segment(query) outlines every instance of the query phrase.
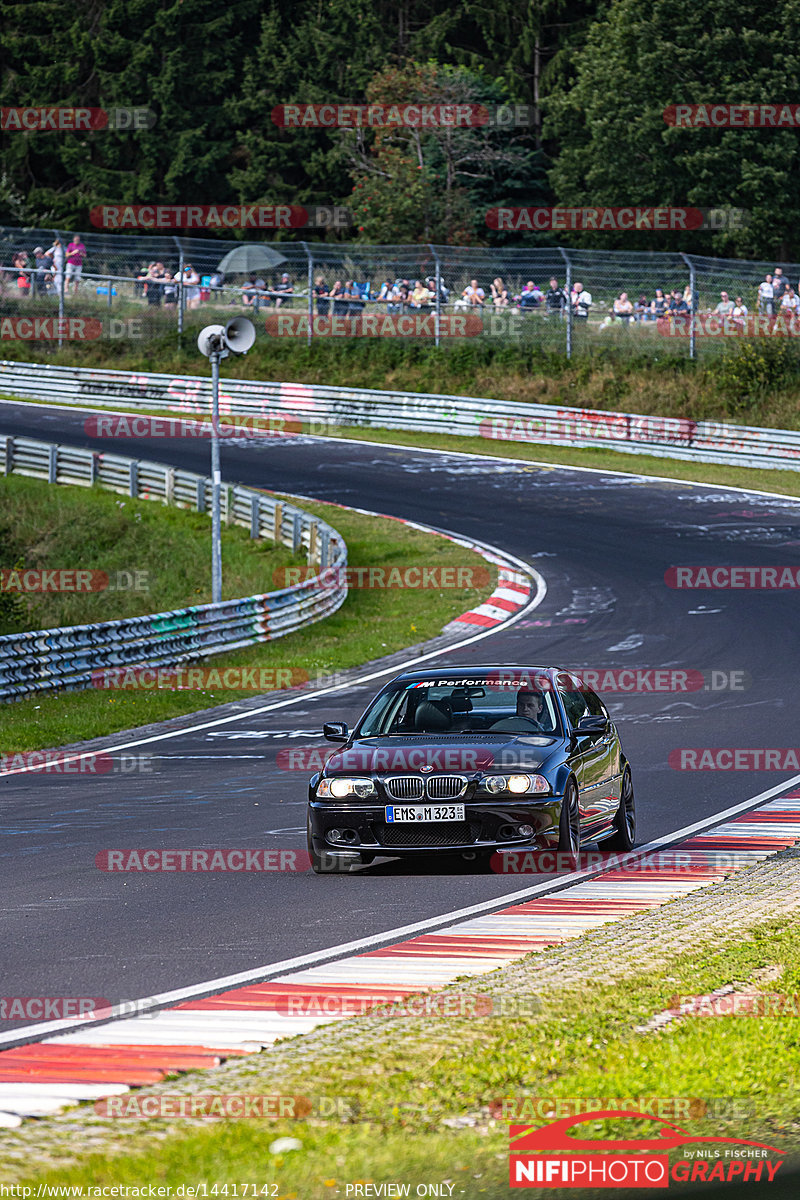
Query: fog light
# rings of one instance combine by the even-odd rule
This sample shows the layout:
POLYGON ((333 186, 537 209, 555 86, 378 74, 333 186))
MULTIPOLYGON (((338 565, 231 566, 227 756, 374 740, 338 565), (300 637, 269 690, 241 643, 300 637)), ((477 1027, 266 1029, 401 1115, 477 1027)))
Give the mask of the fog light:
POLYGON ((341 831, 340 837, 339 841, 349 844, 353 844, 359 841, 357 831, 353 829, 345 829, 341 831))
POLYGON ((520 826, 519 827, 518 832, 520 837, 529 838, 534 836, 535 831, 533 827, 529 825, 525 824, 520 826))
POLYGON ((342 831, 335 828, 333 828, 328 830, 326 837, 329 842, 337 843, 342 839, 342 831))

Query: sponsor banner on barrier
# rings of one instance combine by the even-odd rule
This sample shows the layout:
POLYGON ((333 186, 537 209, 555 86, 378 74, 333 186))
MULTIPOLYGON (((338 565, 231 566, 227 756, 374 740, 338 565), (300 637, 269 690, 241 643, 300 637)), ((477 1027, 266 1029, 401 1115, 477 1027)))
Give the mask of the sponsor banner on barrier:
POLYGON ((94 1102, 94 1111, 98 1116, 108 1118, 161 1119, 232 1119, 255 1118, 272 1121, 290 1119, 353 1119, 360 1109, 355 1101, 341 1096, 264 1094, 151 1094, 135 1093, 101 1099, 94 1102))
POLYGON ((403 127, 422 130, 437 128, 448 129, 533 127, 535 120, 535 108, 529 105, 486 105, 471 103, 423 103, 373 104, 330 101, 323 103, 295 103, 275 106, 271 111, 271 118, 274 124, 282 128, 293 129, 366 128, 374 129, 403 127))
POLYGON ((664 574, 665 583, 672 589, 761 590, 790 590, 800 588, 800 567, 784 566, 777 567, 757 566, 725 566, 702 565, 698 566, 670 566, 664 574))
POLYGON ((217 847, 194 849, 168 849, 144 848, 110 849, 99 851, 94 858, 95 866, 104 872, 141 873, 237 873, 248 872, 267 873, 305 871, 310 870, 310 859, 307 850, 217 847))
MULTIPOLYGON (((84 432, 91 437, 114 438, 138 438, 153 437, 176 438, 211 438, 213 434, 213 420, 206 421, 167 417, 102 415, 88 417, 84 422, 84 432)), ((275 413, 263 416, 230 417, 224 422, 217 422, 217 433, 220 438, 249 439, 264 437, 268 438, 294 435, 302 432, 301 421, 275 413)))
POLYGON ((789 771, 800 771, 800 747, 770 748, 723 747, 719 748, 704 748, 676 748, 670 752, 668 760, 671 769, 682 770, 789 771))
POLYGON ((85 132, 101 130, 135 130, 151 129, 158 119, 153 111, 145 107, 103 109, 99 108, 44 106, 40 107, 3 107, 0 111, 0 132, 24 132, 39 131, 62 132, 85 132))
POLYGON ((475 589, 486 587, 492 582, 493 574, 487 566, 446 566, 427 565, 409 567, 359 566, 319 569, 312 566, 283 567, 273 570, 272 581, 277 589, 295 588, 305 583, 322 590, 346 586, 350 589, 383 590, 475 589))
POLYGON ((343 228, 352 224, 352 215, 348 209, 337 206, 264 205, 259 203, 242 205, 192 204, 169 205, 165 204, 104 204, 93 207, 89 213, 92 226, 112 230, 141 229, 167 230, 188 229, 260 229, 343 228))
POLYGON ((87 319, 76 317, 21 317, 1 316, 0 321, 0 339, 13 341, 90 340, 98 340, 103 334, 103 326, 101 321, 93 318, 87 319))
POLYGON ((177 668, 135 667, 99 667, 91 672, 91 686, 101 689, 139 690, 197 690, 205 692, 210 690, 253 691, 262 692, 302 687, 308 684, 309 676, 307 670, 296 668, 210 668, 188 667, 177 668))
POLYGON ((767 128, 772 129, 800 127, 800 105, 795 103, 758 104, 754 103, 721 103, 717 104, 673 104, 664 108, 663 117, 666 124, 679 128, 767 128))
MULTIPOLYGON (((308 313, 281 311, 267 314, 265 325, 267 334, 276 337, 307 337, 309 333, 315 337, 366 337, 433 338, 437 337, 437 320, 435 311, 405 313, 400 315, 378 312, 372 312, 355 315, 309 316, 308 313)), ((474 313, 442 313, 439 318, 439 338, 474 337, 494 331, 491 322, 474 313)), ((507 333, 509 329, 508 320, 500 320, 497 325, 507 333)))

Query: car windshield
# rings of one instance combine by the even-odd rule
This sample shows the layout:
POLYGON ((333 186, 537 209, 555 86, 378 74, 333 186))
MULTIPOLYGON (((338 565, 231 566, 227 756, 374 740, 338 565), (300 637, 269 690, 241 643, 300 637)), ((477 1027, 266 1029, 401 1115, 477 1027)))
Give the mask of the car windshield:
POLYGON ((512 671, 507 668, 462 678, 442 679, 433 675, 429 678, 397 681, 377 697, 365 714, 357 730, 357 737, 370 737, 429 734, 543 734, 557 735, 560 731, 560 722, 553 688, 548 678, 512 671))

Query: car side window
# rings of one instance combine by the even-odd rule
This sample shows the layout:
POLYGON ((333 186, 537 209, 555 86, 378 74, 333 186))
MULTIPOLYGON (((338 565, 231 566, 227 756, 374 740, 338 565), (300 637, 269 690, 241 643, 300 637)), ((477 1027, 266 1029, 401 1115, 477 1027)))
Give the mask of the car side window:
POLYGON ((573 728, 576 727, 581 717, 587 714, 589 711, 585 694, 581 691, 577 690, 569 690, 559 689, 569 723, 573 728))
POLYGON ((608 714, 602 702, 596 693, 587 688, 583 692, 585 697, 589 715, 596 716, 601 716, 608 719, 608 714))

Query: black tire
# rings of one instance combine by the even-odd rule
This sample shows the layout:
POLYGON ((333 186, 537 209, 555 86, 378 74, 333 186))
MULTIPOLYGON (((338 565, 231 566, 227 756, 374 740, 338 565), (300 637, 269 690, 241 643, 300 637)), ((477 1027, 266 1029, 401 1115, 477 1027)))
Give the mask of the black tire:
POLYGON ((578 790, 574 779, 570 779, 566 786, 562 803, 559 824, 559 840, 557 849, 558 853, 567 853, 576 856, 580 854, 581 846, 580 814, 578 800, 578 790))
POLYGON ((635 803, 634 791, 630 769, 626 766, 623 775, 620 802, 614 821, 614 834, 600 842, 601 847, 624 852, 631 850, 635 843, 636 826, 635 803))

